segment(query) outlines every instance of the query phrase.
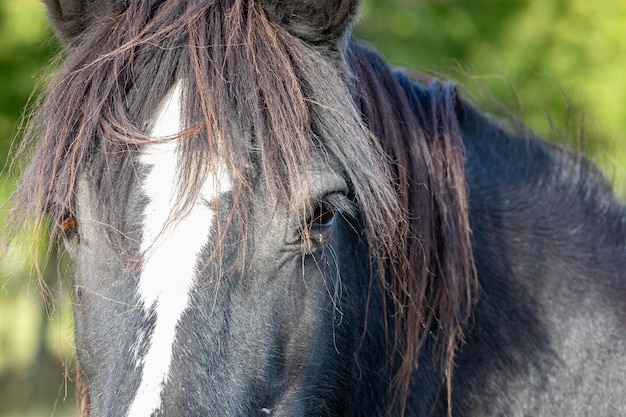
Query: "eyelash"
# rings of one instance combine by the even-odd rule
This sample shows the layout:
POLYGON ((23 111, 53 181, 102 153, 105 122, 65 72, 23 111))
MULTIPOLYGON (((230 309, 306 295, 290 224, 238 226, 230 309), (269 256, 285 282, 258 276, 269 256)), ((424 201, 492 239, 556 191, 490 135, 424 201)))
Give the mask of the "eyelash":
POLYGON ((344 218, 354 216, 355 210, 352 202, 348 199, 344 193, 338 192, 326 195, 317 201, 315 208, 309 216, 305 224, 305 229, 300 231, 300 238, 302 242, 321 244, 325 243, 325 238, 340 214, 344 218))

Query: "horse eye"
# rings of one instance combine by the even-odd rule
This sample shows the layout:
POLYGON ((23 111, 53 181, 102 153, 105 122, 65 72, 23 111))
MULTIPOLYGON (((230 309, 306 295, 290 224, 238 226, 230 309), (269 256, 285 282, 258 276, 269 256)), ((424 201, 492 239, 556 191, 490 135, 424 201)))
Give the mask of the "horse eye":
POLYGON ((315 210, 312 215, 309 224, 312 227, 327 227, 331 226, 334 222, 336 215, 337 210, 334 206, 326 202, 320 202, 315 210))
POLYGON ((58 220, 58 226, 63 232, 67 233, 74 232, 77 227, 77 222, 75 218, 70 212, 64 211, 58 220))

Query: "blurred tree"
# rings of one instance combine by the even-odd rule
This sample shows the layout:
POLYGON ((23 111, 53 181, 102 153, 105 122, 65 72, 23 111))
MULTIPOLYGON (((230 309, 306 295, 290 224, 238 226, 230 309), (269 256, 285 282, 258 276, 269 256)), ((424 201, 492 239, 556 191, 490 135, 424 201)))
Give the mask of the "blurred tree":
MULTIPOLYGON (((358 37, 376 46, 392 64, 422 70, 443 78, 456 78, 470 96, 490 111, 500 115, 499 102, 526 121, 539 133, 554 140, 567 136, 592 155, 615 181, 622 195, 626 195, 626 112, 623 108, 626 98, 626 2, 619 0, 596 2, 579 0, 363 0, 360 23, 354 28, 358 37)), ((51 416, 56 403, 60 405, 54 416, 61 416, 72 410, 71 377, 63 375, 66 369, 71 369, 71 305, 60 296, 69 293, 58 277, 68 275, 54 261, 45 275, 55 298, 63 301, 48 309, 27 265, 27 249, 10 248, 11 256, 0 260, 0 416, 51 416)), ((45 21, 43 8, 37 0, 1 0, 0 5, 0 165, 5 165, 12 137, 19 138, 18 121, 21 112, 49 60, 60 49, 45 21)), ((3 169, 0 173, 0 202, 4 202, 14 187, 14 179, 3 169)))

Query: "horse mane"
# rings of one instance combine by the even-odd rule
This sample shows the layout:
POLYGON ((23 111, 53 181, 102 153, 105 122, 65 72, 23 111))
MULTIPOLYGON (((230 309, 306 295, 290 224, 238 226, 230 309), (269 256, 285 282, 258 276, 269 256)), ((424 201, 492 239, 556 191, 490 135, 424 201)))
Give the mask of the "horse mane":
POLYGON ((252 181, 260 175, 267 179, 269 191, 291 199, 291 184, 306 184, 306 172, 314 147, 337 156, 351 185, 374 262, 382 272, 380 282, 390 303, 388 313, 394 324, 392 359, 401 361, 395 373, 393 395, 403 414, 420 350, 432 333, 437 341, 434 357, 440 362, 450 404, 454 355, 461 340, 476 285, 469 227, 463 151, 456 114, 459 101, 454 85, 435 81, 422 90, 401 73, 393 72, 376 53, 348 38, 344 59, 333 56, 293 36, 270 18, 258 2, 243 0, 184 2, 149 0, 128 3, 127 8, 106 19, 97 19, 67 48, 64 62, 28 124, 18 155, 30 160, 13 201, 9 237, 33 219, 38 231, 49 217, 54 223, 66 213, 73 214, 77 180, 83 175, 89 175, 94 218, 111 244, 123 249, 133 242, 118 232, 125 229, 124 191, 139 179, 136 155, 147 142, 154 109, 178 80, 184 80, 184 114, 187 130, 171 140, 182 140, 186 151, 179 175, 188 185, 181 191, 180 212, 190 203, 183 195, 194 195, 219 158, 226 163, 233 182, 232 212, 241 217, 245 226, 253 196, 252 181))
POLYGON ((411 377, 417 365, 417 356, 429 335, 435 335, 434 359, 440 363, 447 390, 448 406, 451 413, 452 374, 456 349, 463 340, 464 330, 478 285, 475 270, 469 221, 469 211, 464 169, 465 156, 457 115, 465 104, 459 98, 454 83, 430 80, 427 85, 419 84, 400 71, 393 71, 377 53, 366 46, 352 42, 348 56, 360 88, 360 105, 370 128, 380 140, 385 153, 391 157, 397 191, 407 225, 405 238, 401 240, 400 261, 391 267, 391 276, 388 283, 395 305, 395 333, 403 336, 395 340, 401 363, 396 375, 396 397, 403 405, 409 392, 411 377))

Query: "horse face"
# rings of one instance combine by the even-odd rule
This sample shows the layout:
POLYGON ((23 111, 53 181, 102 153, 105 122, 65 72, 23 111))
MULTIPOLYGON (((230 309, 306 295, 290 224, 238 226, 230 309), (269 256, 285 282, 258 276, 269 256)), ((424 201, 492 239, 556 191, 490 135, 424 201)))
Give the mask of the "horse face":
POLYGON ((76 347, 90 415, 137 416, 168 415, 341 415, 351 404, 346 391, 368 379, 361 372, 383 373, 380 363, 353 375, 353 354, 364 345, 374 361, 384 362, 379 336, 372 350, 362 338, 368 301, 382 295, 374 283, 371 259, 395 258, 401 211, 383 150, 361 118, 343 54, 358 1, 256 1, 204 2, 63 0, 46 2, 52 23, 70 53, 58 82, 40 114, 46 132, 39 155, 67 155, 44 164, 33 161, 35 176, 45 183, 50 177, 60 178, 40 197, 47 212, 68 211, 66 246, 75 262, 76 347), (206 132, 204 153, 191 153, 188 139, 206 132), (299 170, 300 176, 284 175, 280 170, 299 170), (242 181, 241 173, 249 168, 254 174, 242 181), (353 200, 360 204, 360 215, 354 215, 353 200), (65 120, 64 126, 49 126, 50 121, 65 120), (71 114, 59 116, 61 106, 71 114), (241 206, 241 188, 247 190, 241 206))
MULTIPOLYGON (((123 209, 124 229, 120 231, 134 247, 124 254, 104 239, 100 223, 94 220, 89 173, 80 178, 76 200, 76 229, 66 236, 66 244, 75 261, 76 311, 76 342, 80 366, 89 391, 91 415, 149 416, 162 413, 166 415, 306 415, 326 409, 340 410, 348 404, 338 403, 350 378, 352 355, 363 329, 363 311, 370 273, 365 244, 358 234, 359 226, 353 212, 349 186, 337 161, 329 154, 312 155, 307 184, 295 189, 288 201, 267 190, 262 177, 254 182, 254 198, 245 221, 241 214, 233 214, 229 174, 225 168, 208 175, 196 194, 184 197, 192 202, 178 213, 174 204, 178 190, 184 189, 175 170, 180 161, 180 149, 175 141, 146 145, 136 160, 141 172, 126 188, 127 204, 123 209), (246 228, 236 226, 246 221, 246 228)), ((175 132, 169 131, 178 111, 172 112, 173 95, 157 115, 152 135, 158 138, 175 132)))

